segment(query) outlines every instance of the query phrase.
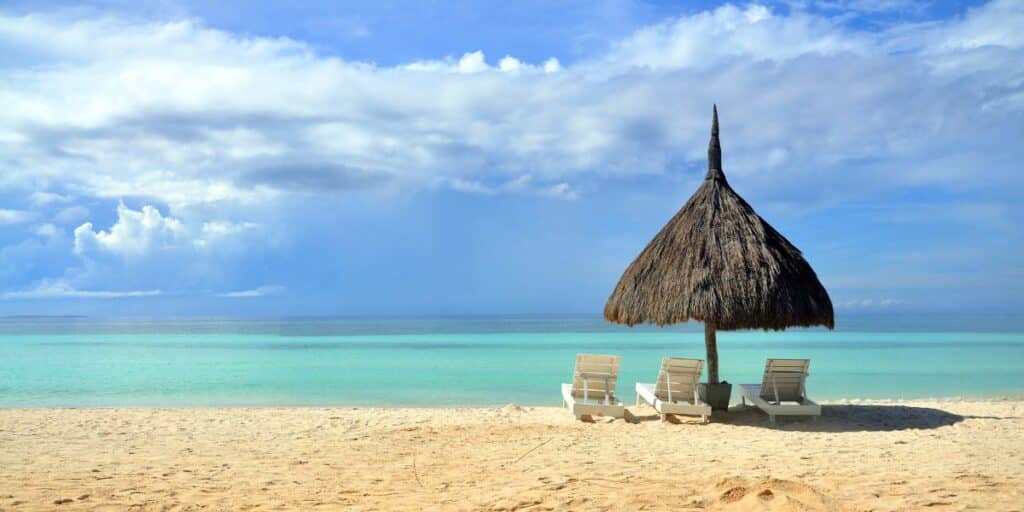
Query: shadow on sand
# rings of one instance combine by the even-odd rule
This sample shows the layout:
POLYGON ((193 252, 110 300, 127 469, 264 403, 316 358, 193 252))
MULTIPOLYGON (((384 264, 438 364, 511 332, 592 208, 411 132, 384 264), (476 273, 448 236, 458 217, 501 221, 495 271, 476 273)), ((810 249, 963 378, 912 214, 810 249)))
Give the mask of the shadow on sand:
POLYGON ((727 414, 714 414, 711 421, 743 426, 758 426, 790 431, 827 432, 848 432, 895 431, 917 429, 934 429, 959 423, 969 417, 934 408, 896 405, 823 405, 821 417, 816 420, 805 417, 789 417, 779 416, 775 425, 769 423, 767 415, 754 407, 733 406, 727 414))
MULTIPOLYGON (((967 419, 986 419, 999 420, 1011 418, 984 416, 964 416, 933 408, 896 405, 852 405, 823 405, 823 414, 817 420, 807 417, 796 417, 778 416, 776 424, 771 425, 766 414, 752 406, 732 406, 728 413, 715 412, 712 416, 711 423, 767 428, 788 431, 823 432, 875 432, 935 429, 956 424, 967 419)), ((648 408, 638 410, 632 408, 626 411, 626 421, 634 423, 653 421, 659 421, 659 416, 648 408)), ((699 423, 699 418, 669 416, 666 420, 674 424, 699 423)))

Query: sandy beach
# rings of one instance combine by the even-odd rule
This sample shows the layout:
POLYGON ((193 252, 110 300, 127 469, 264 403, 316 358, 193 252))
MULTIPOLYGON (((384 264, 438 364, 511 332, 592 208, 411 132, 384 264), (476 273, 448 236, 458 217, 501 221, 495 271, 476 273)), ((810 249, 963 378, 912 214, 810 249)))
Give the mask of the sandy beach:
POLYGON ((775 428, 757 411, 732 412, 704 426, 686 419, 661 423, 649 408, 631 408, 626 420, 575 421, 567 411, 551 407, 519 407, 447 409, 285 408, 129 409, 0 409, 0 510, 261 510, 266 509, 437 510, 1024 510, 1024 401, 913 401, 828 404, 819 422, 784 418, 775 428))

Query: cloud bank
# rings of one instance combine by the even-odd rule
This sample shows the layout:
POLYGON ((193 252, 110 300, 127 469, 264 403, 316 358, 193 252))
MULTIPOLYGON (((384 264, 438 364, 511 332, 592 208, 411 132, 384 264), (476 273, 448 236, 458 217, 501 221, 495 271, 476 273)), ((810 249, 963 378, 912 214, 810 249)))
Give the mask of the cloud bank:
POLYGON ((1024 106, 1020 72, 1022 7, 1019 2, 998 0, 943 23, 896 25, 874 32, 855 30, 833 19, 795 9, 783 16, 762 5, 725 6, 645 27, 618 43, 604 56, 563 67, 555 60, 530 65, 510 55, 492 63, 478 50, 459 57, 384 67, 323 54, 297 40, 238 35, 205 27, 197 20, 140 23, 116 18, 74 18, 42 15, 0 16, 0 42, 10 56, 2 70, 5 113, 0 116, 0 142, 9 172, 6 185, 30 187, 50 181, 95 197, 147 196, 176 208, 207 201, 260 201, 279 193, 311 188, 428 187, 441 181, 501 181, 528 173, 546 188, 596 175, 660 173, 701 160, 710 103, 722 105, 729 167, 752 177, 771 175, 773 183, 797 183, 802 173, 825 185, 844 181, 832 171, 845 162, 871 160, 865 182, 886 189, 906 183, 963 184, 973 180, 961 164, 971 157, 991 165, 986 187, 1008 181, 997 169, 1007 161, 984 162, 988 140, 967 135, 1014 127, 1024 106))
POLYGON ((119 290, 222 290, 223 296, 254 296, 262 288, 217 278, 247 259, 257 233, 289 230, 266 220, 309 197, 343 198, 372 190, 400 198, 441 189, 482 198, 505 196, 542 198, 579 204, 593 191, 652 177, 677 175, 698 179, 704 159, 710 105, 716 101, 721 109, 726 172, 762 203, 802 211, 930 192, 951 204, 974 204, 998 217, 992 222, 1012 230, 1021 217, 1012 204, 1022 185, 1024 90, 1024 3, 994 0, 949 19, 890 23, 867 27, 846 23, 846 15, 872 11, 864 2, 840 2, 825 10, 729 4, 640 28, 597 55, 574 62, 556 54, 532 63, 512 55, 487 55, 478 50, 390 66, 355 61, 295 39, 237 34, 207 26, 199 19, 141 20, 82 11, 15 15, 0 10, 0 140, 0 191, 28 199, 0 210, 0 225, 55 242, 24 241, 6 253, 17 269, 35 252, 66 250, 64 272, 7 280, 7 288, 37 290, 7 297, 80 296, 115 281, 119 290))

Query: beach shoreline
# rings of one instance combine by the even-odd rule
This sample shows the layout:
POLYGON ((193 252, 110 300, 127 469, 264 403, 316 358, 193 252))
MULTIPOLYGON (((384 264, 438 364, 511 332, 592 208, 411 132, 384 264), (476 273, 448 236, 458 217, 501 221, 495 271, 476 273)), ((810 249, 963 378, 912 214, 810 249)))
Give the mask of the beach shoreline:
POLYGON ((715 416, 707 426, 687 418, 662 423, 649 407, 630 407, 627 420, 598 419, 578 423, 564 408, 516 406, 463 408, 263 407, 0 409, 0 510, 207 510, 319 509, 377 510, 418 508, 429 510, 687 510, 804 510, 1009 509, 1024 503, 1024 493, 1015 485, 1024 475, 1024 401, 1007 399, 865 400, 828 402, 821 420, 782 419, 772 427, 764 414, 750 408, 715 416))
MULTIPOLYGON (((216 403, 206 404, 149 403, 109 405, 93 405, 89 404, 73 405, 0 405, 0 411, 74 410, 200 410, 221 409, 225 410, 242 409, 340 409, 377 410, 400 410, 404 409, 417 410, 485 410, 499 408, 511 405, 526 408, 536 409, 559 408, 557 399, 538 403, 518 401, 486 403, 449 404, 445 403, 416 403, 408 402, 369 404, 362 402, 293 402, 216 403)), ((820 399, 815 401, 824 406, 849 405, 898 405, 912 403, 927 403, 938 404, 1020 402, 1024 404, 1024 390, 1018 393, 1007 393, 992 395, 937 396, 931 397, 873 397, 820 399)), ((733 410, 740 405, 740 394, 734 390, 730 405, 733 410)), ((627 393, 624 400, 631 402, 636 393, 627 393)))

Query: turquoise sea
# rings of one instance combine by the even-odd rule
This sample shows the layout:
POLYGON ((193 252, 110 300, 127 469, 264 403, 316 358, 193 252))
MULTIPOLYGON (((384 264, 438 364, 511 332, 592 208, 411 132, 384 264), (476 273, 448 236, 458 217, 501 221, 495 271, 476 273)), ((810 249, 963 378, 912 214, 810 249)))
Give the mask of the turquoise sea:
MULTIPOLYGON (((0 407, 323 405, 410 406, 520 404, 559 405, 558 383, 569 380, 576 352, 610 353, 623 355, 619 394, 630 401, 635 380, 652 381, 663 355, 704 358, 703 334, 699 323, 666 328, 613 326, 596 317, 507 317, 174 319, 0 318, 0 407)), ((719 332, 721 375, 733 383, 758 382, 766 356, 812 358, 809 392, 817 398, 1024 397, 1024 316, 838 316, 836 330, 796 329, 784 332, 719 332)))

